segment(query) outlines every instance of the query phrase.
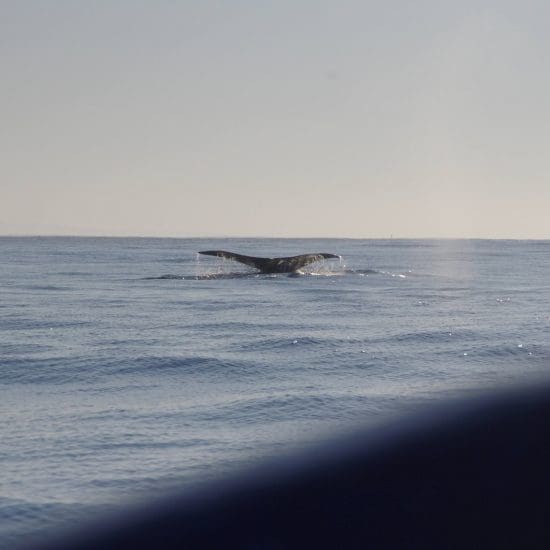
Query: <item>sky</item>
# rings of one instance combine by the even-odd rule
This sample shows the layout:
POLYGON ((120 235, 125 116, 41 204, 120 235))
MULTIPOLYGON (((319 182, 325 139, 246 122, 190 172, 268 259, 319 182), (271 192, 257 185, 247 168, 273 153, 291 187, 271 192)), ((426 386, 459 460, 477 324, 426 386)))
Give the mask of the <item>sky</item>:
POLYGON ((0 0, 0 234, 162 236, 184 237, 233 236, 320 237, 550 238, 550 3, 543 1, 410 1, 116 0, 0 0))

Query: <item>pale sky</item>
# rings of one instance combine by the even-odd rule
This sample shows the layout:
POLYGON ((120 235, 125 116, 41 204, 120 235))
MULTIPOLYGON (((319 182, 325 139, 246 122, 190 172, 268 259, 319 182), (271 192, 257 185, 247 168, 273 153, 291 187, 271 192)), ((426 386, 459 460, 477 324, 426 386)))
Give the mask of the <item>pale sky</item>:
POLYGON ((546 1, 414 1, 110 0, 0 0, 0 234, 149 235, 153 236, 414 237, 550 238, 550 3, 546 1))

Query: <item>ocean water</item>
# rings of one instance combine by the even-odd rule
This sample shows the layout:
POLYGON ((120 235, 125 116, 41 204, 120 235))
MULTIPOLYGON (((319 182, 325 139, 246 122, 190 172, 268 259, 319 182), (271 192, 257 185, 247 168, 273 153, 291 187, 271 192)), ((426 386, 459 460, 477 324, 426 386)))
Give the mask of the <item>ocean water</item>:
POLYGON ((168 488, 193 486, 266 457, 288 452, 353 425, 407 414, 428 404, 498 386, 520 383, 550 371, 550 241, 422 240, 65 238, 0 237, 0 547, 8 547, 40 531, 84 522, 93 511, 115 509, 131 501, 160 494, 168 488), (282 256, 310 252, 332 252, 343 257, 310 266, 303 275, 258 275, 251 269, 231 261, 197 256, 197 251, 213 247, 258 256, 282 256))

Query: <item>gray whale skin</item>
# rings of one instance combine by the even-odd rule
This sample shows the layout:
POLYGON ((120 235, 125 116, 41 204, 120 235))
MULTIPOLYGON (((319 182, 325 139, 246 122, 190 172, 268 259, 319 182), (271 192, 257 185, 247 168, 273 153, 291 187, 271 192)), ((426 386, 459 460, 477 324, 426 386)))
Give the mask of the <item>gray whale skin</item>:
POLYGON ((270 274, 271 273, 292 273, 307 265, 324 259, 335 258, 340 258, 340 256, 328 253, 315 253, 286 257, 277 257, 273 258, 255 257, 243 255, 221 250, 208 250, 206 251, 200 251, 199 254, 219 257, 233 260, 258 269, 262 273, 270 274))

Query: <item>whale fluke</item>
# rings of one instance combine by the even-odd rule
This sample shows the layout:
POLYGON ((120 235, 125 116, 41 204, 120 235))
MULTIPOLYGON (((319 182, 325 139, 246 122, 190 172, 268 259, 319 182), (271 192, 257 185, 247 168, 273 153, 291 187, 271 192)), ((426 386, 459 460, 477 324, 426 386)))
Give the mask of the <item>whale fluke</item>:
POLYGON ((220 250, 208 250, 206 251, 200 251, 199 254, 219 257, 233 260, 255 268, 259 269, 261 273, 292 273, 309 264, 329 258, 340 258, 340 256, 328 253, 319 253, 296 255, 298 256, 269 258, 247 256, 226 251, 220 250))

